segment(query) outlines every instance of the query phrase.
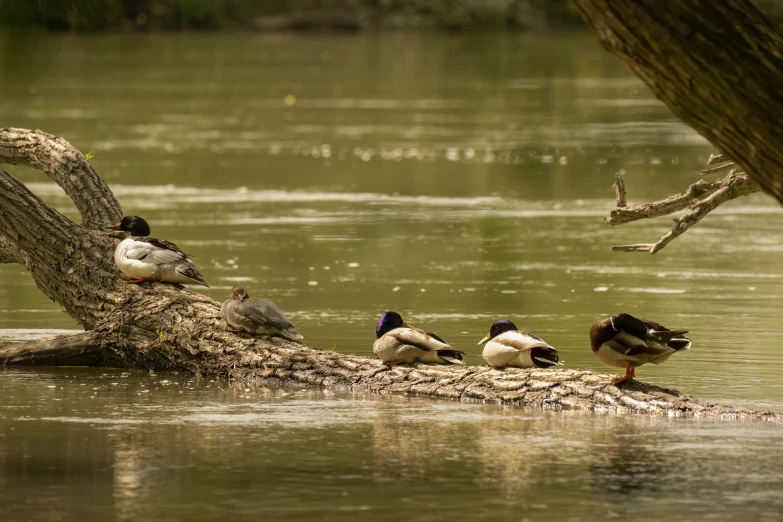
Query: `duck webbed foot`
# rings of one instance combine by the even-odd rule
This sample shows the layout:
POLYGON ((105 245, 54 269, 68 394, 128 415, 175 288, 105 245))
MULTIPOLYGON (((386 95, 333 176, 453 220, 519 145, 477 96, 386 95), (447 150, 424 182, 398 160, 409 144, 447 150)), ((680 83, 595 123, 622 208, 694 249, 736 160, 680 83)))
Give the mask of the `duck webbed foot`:
POLYGON ((160 278, 143 278, 133 279, 126 281, 126 284, 139 284, 143 282, 160 282, 160 278))
POLYGON ((635 376, 635 368, 632 366, 630 360, 626 364, 626 372, 624 376, 620 378, 614 379, 612 380, 612 384, 617 385, 633 380, 635 376))

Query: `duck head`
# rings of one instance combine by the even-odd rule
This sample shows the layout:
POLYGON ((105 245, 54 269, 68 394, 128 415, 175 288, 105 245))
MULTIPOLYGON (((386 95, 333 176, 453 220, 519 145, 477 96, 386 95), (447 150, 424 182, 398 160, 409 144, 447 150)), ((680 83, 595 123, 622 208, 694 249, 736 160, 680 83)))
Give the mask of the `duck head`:
POLYGON ((408 327, 398 312, 390 311, 381 315, 376 326, 376 337, 380 338, 386 333, 397 328, 404 327, 408 327))
POLYGON ((241 302, 250 297, 249 296, 244 286, 238 283, 232 287, 232 298, 237 299, 241 302))
POLYGON ((150 228, 147 222, 143 218, 133 215, 135 216, 124 216, 119 224, 107 227, 108 229, 124 231, 130 233, 132 236, 141 237, 149 236, 150 232, 150 228))
POLYGON ((493 323, 487 336, 477 343, 478 345, 482 345, 499 335, 507 331, 513 331, 519 329, 511 321, 503 319, 504 320, 498 320, 493 323))

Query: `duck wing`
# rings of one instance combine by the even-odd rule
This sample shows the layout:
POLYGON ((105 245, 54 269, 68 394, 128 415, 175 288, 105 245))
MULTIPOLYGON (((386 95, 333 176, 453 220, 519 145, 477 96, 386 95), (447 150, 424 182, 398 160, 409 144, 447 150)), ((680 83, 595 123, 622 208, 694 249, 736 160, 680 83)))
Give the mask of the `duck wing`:
POLYGON ((427 362, 435 362, 442 359, 452 364, 457 364, 464 365, 463 356, 464 352, 458 350, 444 342, 438 336, 414 327, 403 327, 391 331, 386 334, 394 337, 397 342, 403 345, 411 346, 425 352, 435 352, 436 358, 424 357, 420 360, 427 362))
POLYGON ((670 347, 671 348, 677 350, 689 347, 691 342, 690 339, 683 337, 689 330, 671 330, 657 323, 646 320, 641 320, 648 329, 648 336, 653 338, 659 342, 670 347))
POLYGON ((189 257, 177 247, 174 243, 164 240, 148 237, 143 238, 134 238, 134 241, 130 248, 126 251, 126 255, 129 259, 133 259, 153 264, 166 264, 189 260, 189 257))
POLYGON ((447 349, 454 350, 454 348, 441 340, 438 336, 433 336, 418 328, 397 328, 386 335, 392 335, 399 343, 415 347, 425 351, 436 351, 440 349, 447 349))
POLYGON ((495 342, 515 349, 519 351, 530 350, 537 347, 543 347, 550 346, 544 340, 528 332, 516 331, 506 331, 491 340, 495 342))
POLYGON ((660 327, 660 325, 639 319, 626 313, 620 313, 612 317, 612 327, 618 332, 624 332, 624 333, 642 340, 646 339, 649 329, 648 324, 655 324, 655 326, 660 327))
POLYGON ((270 326, 278 330, 295 339, 302 339, 303 337, 295 328, 282 311, 278 307, 268 300, 261 298, 250 298, 240 303, 239 312, 257 325, 270 326))

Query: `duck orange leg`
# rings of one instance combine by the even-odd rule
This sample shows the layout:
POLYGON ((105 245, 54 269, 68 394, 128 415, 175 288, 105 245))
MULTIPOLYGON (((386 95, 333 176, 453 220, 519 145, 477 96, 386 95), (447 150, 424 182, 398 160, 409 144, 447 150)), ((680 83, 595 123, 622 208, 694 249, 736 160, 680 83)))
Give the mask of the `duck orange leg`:
POLYGON ((624 382, 631 380, 635 377, 635 368, 632 366, 630 361, 627 361, 626 366, 626 371, 625 376, 614 380, 611 382, 615 385, 618 385, 624 382))
POLYGON ((149 281, 150 282, 160 282, 160 278, 150 278, 144 277, 146 278, 133 279, 126 281, 126 284, 140 284, 140 283, 149 281))

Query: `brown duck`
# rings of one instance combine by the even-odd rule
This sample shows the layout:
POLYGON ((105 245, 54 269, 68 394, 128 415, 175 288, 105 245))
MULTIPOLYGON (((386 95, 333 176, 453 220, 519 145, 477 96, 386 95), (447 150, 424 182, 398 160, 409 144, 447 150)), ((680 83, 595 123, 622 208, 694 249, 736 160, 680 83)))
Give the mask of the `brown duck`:
POLYGON ((626 369, 625 377, 613 380, 615 385, 635 378, 635 368, 647 363, 660 364, 666 361, 672 354, 689 349, 691 345, 691 340, 683 336, 688 330, 671 330, 651 321, 636 318, 628 314, 622 313, 597 321, 590 330, 591 351, 605 364, 626 369))

